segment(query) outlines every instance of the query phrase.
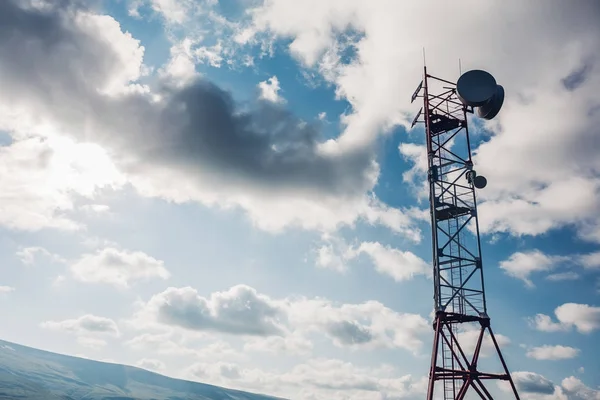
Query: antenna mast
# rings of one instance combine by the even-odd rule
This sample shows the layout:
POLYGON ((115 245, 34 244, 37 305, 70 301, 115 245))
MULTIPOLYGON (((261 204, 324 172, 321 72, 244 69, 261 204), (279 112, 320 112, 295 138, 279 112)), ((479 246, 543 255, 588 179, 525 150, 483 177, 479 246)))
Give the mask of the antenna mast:
POLYGON ((520 400, 518 393, 490 324, 485 293, 475 189, 483 189, 488 181, 482 176, 478 176, 473 168, 467 118, 467 113, 474 113, 474 106, 478 107, 477 113, 481 118, 490 119, 497 114, 503 102, 504 91, 487 72, 475 70, 464 73, 457 84, 429 75, 424 65, 424 77, 412 96, 412 102, 418 97, 423 97, 423 104, 412 124, 424 123, 427 143, 429 195, 432 230, 432 248, 435 314, 434 332, 427 400, 437 399, 451 400, 464 398, 471 391, 477 399, 494 400, 485 383, 491 380, 503 380, 508 382, 515 399, 520 400), (495 355, 502 365, 500 373, 481 372, 479 368, 482 345, 486 337, 493 345, 495 355), (475 331, 475 335, 461 336, 466 331, 475 331), (474 349, 469 356, 464 349, 474 349))

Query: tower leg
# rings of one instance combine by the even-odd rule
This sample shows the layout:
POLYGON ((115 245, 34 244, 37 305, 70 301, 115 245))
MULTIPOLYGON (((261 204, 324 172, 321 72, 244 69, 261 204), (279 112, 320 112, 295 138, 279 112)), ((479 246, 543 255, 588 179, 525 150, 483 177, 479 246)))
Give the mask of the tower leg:
POLYGON ((517 390, 511 375, 510 374, 507 366, 498 344, 492 330, 490 326, 488 326, 488 329, 492 340, 499 357, 506 375, 508 376, 508 380, 509 382, 514 395, 517 400, 520 400, 517 390))
POLYGON ((439 339, 440 335, 441 323, 440 314, 438 311, 434 324, 434 332, 435 330, 433 345, 429 376, 428 389, 427 396, 427 400, 433 400, 433 396, 435 383, 435 376, 437 360, 438 352, 439 339))

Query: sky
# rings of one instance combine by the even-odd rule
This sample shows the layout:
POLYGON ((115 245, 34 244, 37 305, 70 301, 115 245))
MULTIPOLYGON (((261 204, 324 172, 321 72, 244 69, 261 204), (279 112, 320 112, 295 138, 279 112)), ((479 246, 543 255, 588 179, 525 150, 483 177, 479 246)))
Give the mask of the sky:
MULTIPOLYGON (((475 169, 488 178, 488 186, 478 193, 487 299, 492 325, 523 400, 600 399, 600 93, 600 2, 458 0, 454 2, 375 0, 7 0, 0 2, 0 298, 0 338, 33 347, 92 359, 134 365, 174 377, 295 399, 423 399, 431 354, 433 291, 423 126, 409 127, 419 105, 409 99, 422 77, 424 54, 429 73, 453 81, 470 68, 488 70, 507 91, 503 108, 493 121, 470 120, 475 169)), ((496 398, 510 398, 504 385, 489 384, 496 398)), ((492 366, 493 354, 487 341, 483 353, 492 366)), ((474 332, 464 331, 465 344, 474 332)))

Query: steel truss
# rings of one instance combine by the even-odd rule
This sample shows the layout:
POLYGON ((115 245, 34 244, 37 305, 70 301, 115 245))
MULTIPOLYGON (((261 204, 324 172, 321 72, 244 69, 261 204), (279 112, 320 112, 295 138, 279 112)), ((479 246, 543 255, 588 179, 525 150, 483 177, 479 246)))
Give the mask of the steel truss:
POLYGON ((471 181, 474 176, 467 117, 474 110, 463 105, 456 95, 456 84, 430 75, 425 66, 423 79, 412 97, 412 102, 418 97, 423 97, 424 105, 412 123, 425 123, 428 157, 428 178, 430 193, 430 210, 432 225, 433 269, 435 312, 434 335, 427 400, 433 400, 436 381, 442 381, 443 400, 464 399, 470 388, 482 399, 494 399, 484 384, 486 380, 507 380, 516 399, 520 399, 490 324, 485 295, 475 189, 471 181), (503 373, 488 373, 479 371, 478 365, 482 344, 487 332, 503 368, 503 373), (468 357, 458 339, 465 326, 477 324, 479 330, 472 355, 468 357), (433 86, 440 87, 437 93, 432 93, 433 86))

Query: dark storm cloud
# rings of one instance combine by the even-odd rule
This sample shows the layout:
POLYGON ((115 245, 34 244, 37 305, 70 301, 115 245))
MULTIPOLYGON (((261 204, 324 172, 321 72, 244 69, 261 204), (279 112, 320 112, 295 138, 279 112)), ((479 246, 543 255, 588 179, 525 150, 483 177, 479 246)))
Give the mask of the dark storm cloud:
POLYGON ((28 8, 16 0, 0 1, 0 100, 23 106, 39 115, 51 118, 81 139, 98 142, 130 162, 121 166, 131 172, 143 172, 144 165, 165 166, 189 174, 195 173, 236 184, 248 184, 258 187, 309 191, 328 194, 358 193, 370 188, 370 177, 374 168, 371 149, 363 149, 338 155, 322 155, 316 149, 321 136, 315 127, 307 124, 279 106, 264 102, 257 102, 242 108, 235 103, 231 95, 206 80, 197 80, 183 88, 163 87, 159 89, 163 100, 159 103, 150 101, 149 96, 141 94, 113 97, 100 95, 96 89, 103 86, 125 66, 109 44, 86 32, 73 22, 74 9, 81 2, 63 1, 42 9, 28 8))
POLYGON ((362 151, 337 157, 319 155, 316 147, 321 136, 314 126, 305 123, 283 108, 266 102, 256 102, 248 111, 239 111, 231 95, 209 82, 200 80, 172 94, 160 115, 160 128, 155 138, 154 147, 147 150, 142 157, 172 164, 181 163, 187 166, 193 166, 200 163, 226 173, 279 186, 313 186, 330 191, 332 183, 347 192, 370 164, 370 152, 362 151))

